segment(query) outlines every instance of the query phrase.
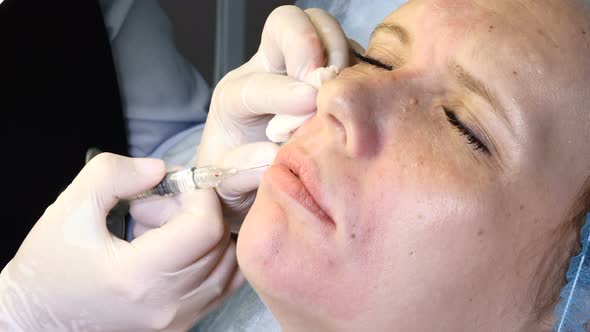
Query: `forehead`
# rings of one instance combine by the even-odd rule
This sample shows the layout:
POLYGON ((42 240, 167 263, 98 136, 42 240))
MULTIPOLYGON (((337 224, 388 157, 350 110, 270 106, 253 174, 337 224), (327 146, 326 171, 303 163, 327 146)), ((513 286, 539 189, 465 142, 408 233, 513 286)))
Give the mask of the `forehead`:
MULTIPOLYGON (((414 36, 415 46, 418 50, 413 55, 423 54, 425 49, 429 49, 428 56, 443 58, 465 51, 475 55, 479 53, 492 53, 496 56, 487 58, 492 61, 500 54, 512 60, 530 63, 538 68, 544 65, 550 66, 567 64, 580 65, 590 50, 590 8, 583 5, 582 0, 449 0, 410 0, 406 4, 386 18, 407 27, 414 36)), ((568 66, 561 66, 562 71, 568 66)))
POLYGON ((404 26, 409 32, 412 42, 412 48, 409 60, 415 68, 426 69, 440 68, 444 70, 451 59, 455 60, 504 97, 519 100, 521 107, 532 110, 549 109, 564 106, 559 104, 581 97, 585 88, 571 89, 574 84, 582 84, 589 73, 590 65, 587 55, 590 49, 588 16, 580 15, 580 6, 574 5, 577 0, 493 0, 412 0, 387 17, 386 21, 404 26), (569 92, 562 89, 566 86, 570 87, 569 92))
MULTIPOLYGON (((536 4, 528 5, 524 1, 512 0, 504 1, 500 0, 488 1, 464 0, 412 0, 387 17, 385 21, 392 21, 408 28, 414 36, 415 47, 419 49, 432 48, 444 49, 449 54, 454 54, 457 47, 465 47, 465 44, 477 42, 477 48, 487 45, 493 45, 499 42, 504 43, 521 43, 525 40, 534 42, 526 44, 539 45, 538 49, 545 49, 546 43, 555 44, 561 25, 555 20, 564 17, 561 13, 556 15, 556 9, 562 9, 568 6, 552 9, 548 6, 536 4)), ((532 47, 521 53, 534 51, 536 47, 532 47)), ((520 47, 510 51, 517 51, 524 48, 520 47)))

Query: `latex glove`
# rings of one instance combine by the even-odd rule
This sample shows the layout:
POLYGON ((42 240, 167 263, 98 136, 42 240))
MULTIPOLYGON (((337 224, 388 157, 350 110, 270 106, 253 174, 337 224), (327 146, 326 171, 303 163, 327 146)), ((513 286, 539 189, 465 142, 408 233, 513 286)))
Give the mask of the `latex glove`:
POLYGON ((219 200, 213 190, 198 190, 184 197, 193 204, 183 206, 182 213, 173 216, 165 225, 144 234, 130 243, 121 240, 109 233, 106 227, 106 215, 117 202, 119 197, 131 197, 158 183, 165 173, 163 161, 151 159, 134 159, 108 154, 100 154, 91 160, 71 184, 46 211, 28 235, 16 255, 0 274, 0 331, 186 331, 242 278, 237 269, 235 251, 222 220, 219 200))
MULTIPOLYGON (((272 142, 281 143, 288 141, 296 129, 299 127, 315 114, 315 111, 313 112, 301 115, 279 114, 276 115, 270 120, 266 129, 266 135, 272 142)), ((317 68, 306 77, 305 82, 319 90, 319 89, 323 83, 336 77, 339 71, 337 67, 332 65, 328 67, 317 68)))
MULTIPOLYGON (((274 114, 298 116, 312 114, 316 109, 317 89, 303 81, 311 72, 318 68, 332 65, 339 69, 348 65, 349 61, 348 41, 337 20, 321 9, 309 9, 304 11, 294 6, 282 6, 273 11, 268 18, 263 30, 259 49, 249 62, 226 75, 215 88, 208 117, 196 160, 197 166, 212 165, 219 165, 227 152, 243 144, 258 142, 247 147, 248 153, 243 152, 244 159, 230 166, 240 168, 244 168, 272 163, 277 151, 277 146, 269 142, 266 136, 266 129, 274 114)), ((240 191, 228 191, 226 186, 220 186, 217 191, 222 199, 225 213, 227 217, 240 219, 253 201, 259 178, 264 169, 255 172, 243 173, 233 179, 235 184, 243 180, 240 191)))
MULTIPOLYGON (((188 204, 183 195, 172 197, 153 200, 138 201, 130 206, 130 212, 134 219, 133 238, 140 236, 144 233, 152 229, 160 227, 166 223, 166 221, 183 209, 183 204, 188 204)), ((253 164, 264 158, 269 154, 274 155, 279 147, 273 144, 262 145, 262 150, 260 144, 254 143, 242 145, 227 152, 216 165, 222 168, 231 168, 237 165, 243 165, 239 167, 247 168, 249 164, 253 164)), ((255 170, 243 171, 222 181, 218 188, 219 196, 228 200, 232 197, 237 197, 247 193, 257 186, 260 181, 261 171, 257 169, 255 170)), ((227 225, 229 225, 230 232, 237 233, 241 225, 240 220, 224 218, 227 225)), ((180 166, 171 166, 169 171, 179 170, 185 168, 180 166)))

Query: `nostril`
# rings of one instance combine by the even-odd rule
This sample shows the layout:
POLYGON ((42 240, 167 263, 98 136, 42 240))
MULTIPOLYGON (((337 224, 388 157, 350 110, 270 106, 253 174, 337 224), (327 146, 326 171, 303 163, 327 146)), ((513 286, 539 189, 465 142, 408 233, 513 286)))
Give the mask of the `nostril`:
POLYGON ((341 138, 344 144, 346 144, 347 137, 346 136, 346 131, 344 126, 342 122, 336 118, 333 114, 328 113, 327 116, 328 123, 333 127, 335 128, 338 134, 341 138))

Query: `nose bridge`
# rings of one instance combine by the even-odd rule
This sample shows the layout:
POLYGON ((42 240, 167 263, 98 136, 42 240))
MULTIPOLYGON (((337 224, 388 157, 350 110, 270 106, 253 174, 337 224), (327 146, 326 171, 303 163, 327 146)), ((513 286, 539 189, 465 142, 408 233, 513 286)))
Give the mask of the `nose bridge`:
POLYGON ((383 136, 379 134, 384 130, 390 130, 389 125, 383 125, 393 123, 401 110, 405 112, 417 104, 417 96, 412 94, 413 78, 400 75, 372 75, 368 73, 347 75, 344 71, 339 77, 324 84, 318 94, 318 115, 342 137, 340 141, 344 145, 346 153, 353 157, 370 156, 378 152, 382 144, 383 136))
POLYGON ((369 88, 367 80, 352 79, 339 77, 324 84, 321 88, 318 94, 318 112, 329 112, 341 120, 362 121, 367 121, 366 112, 358 112, 362 109, 366 110, 373 107, 370 96, 376 93, 369 88))

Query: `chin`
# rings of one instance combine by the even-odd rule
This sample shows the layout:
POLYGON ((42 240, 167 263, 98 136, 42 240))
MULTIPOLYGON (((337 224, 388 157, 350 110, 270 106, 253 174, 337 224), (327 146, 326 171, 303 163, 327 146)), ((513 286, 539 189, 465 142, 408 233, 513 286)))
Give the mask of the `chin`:
POLYGON ((278 245, 283 226, 281 220, 284 216, 279 209, 275 207, 271 208, 266 204, 261 204, 261 195, 257 195, 256 199, 245 219, 240 229, 237 241, 237 257, 240 268, 250 283, 257 288, 257 286, 266 284, 263 280, 269 279, 267 274, 273 266, 275 258, 279 253, 278 245))
POLYGON ((274 313, 274 307, 286 307, 302 316, 313 317, 317 315, 345 321, 366 309, 366 293, 360 291, 359 285, 366 284, 369 274, 358 273, 355 266, 349 265, 333 234, 328 231, 322 233, 323 226, 315 224, 314 218, 307 219, 305 214, 266 190, 263 183, 259 189, 256 200, 244 221, 239 234, 237 244, 237 256, 240 267, 245 276, 263 300, 274 313))

